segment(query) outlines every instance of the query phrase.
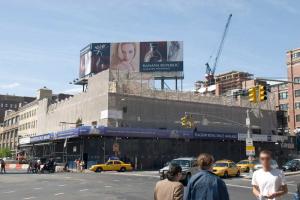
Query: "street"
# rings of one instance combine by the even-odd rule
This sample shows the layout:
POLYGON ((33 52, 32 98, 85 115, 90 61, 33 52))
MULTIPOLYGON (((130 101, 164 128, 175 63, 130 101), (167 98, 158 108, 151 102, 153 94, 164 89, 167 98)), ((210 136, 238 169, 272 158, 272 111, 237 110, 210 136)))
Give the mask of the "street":
MULTIPOLYGON (((1 176, 0 177, 0 196, 1 200, 17 200, 42 199, 53 200, 57 199, 74 200, 80 199, 91 200, 97 199, 106 200, 149 200, 153 199, 153 191, 155 184, 159 179, 155 172, 132 172, 118 173, 114 172, 96 173, 66 173, 44 174, 29 174, 17 172, 12 172, 1 176)), ((243 178, 233 178, 225 180, 232 200, 249 200, 256 199, 252 196, 251 189, 251 181, 243 178)), ((300 175, 287 176, 287 178, 289 193, 284 199, 288 200, 291 199, 291 195, 296 189, 296 183, 299 181, 300 175)))

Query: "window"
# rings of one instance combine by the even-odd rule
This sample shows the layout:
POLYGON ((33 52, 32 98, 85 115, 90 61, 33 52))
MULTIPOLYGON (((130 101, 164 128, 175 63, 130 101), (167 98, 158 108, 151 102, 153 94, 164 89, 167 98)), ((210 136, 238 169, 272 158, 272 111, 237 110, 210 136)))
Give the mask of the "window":
POLYGON ((299 97, 300 95, 300 90, 295 90, 295 97, 299 97))
POLYGON ((300 114, 296 115, 296 122, 300 122, 300 115, 298 115, 300 114))
POLYGON ((299 83, 300 83, 300 77, 295 77, 294 80, 294 82, 299 83))
POLYGON ((121 162, 119 161, 115 161, 114 164, 121 164, 121 162))
POLYGON ((300 102, 296 102, 295 105, 295 109, 300 109, 300 102))
POLYGON ((288 97, 288 92, 280 92, 279 95, 279 99, 287 99, 288 97))
POLYGON ((293 59, 298 58, 300 57, 300 52, 295 52, 297 53, 293 53, 292 56, 293 59))
MULTIPOLYGON (((288 110, 288 104, 280 104, 279 106, 280 110, 288 110)), ((300 102, 299 104, 299 110, 300 108, 300 102)))

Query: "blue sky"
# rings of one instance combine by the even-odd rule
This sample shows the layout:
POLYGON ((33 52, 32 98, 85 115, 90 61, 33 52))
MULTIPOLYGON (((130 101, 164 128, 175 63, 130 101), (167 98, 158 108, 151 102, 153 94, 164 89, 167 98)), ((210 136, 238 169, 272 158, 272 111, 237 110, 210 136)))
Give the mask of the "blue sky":
POLYGON ((258 76, 277 78, 286 78, 285 54, 287 50, 300 47, 300 1, 292 0, 126 0, 88 0, 84 1, 56 0, 46 1, 38 0, 0 1, 0 67, 1 71, 0 86, 0 93, 4 94, 29 95, 35 95, 36 90, 44 86, 53 89, 55 93, 62 92, 71 92, 77 89, 67 83, 78 76, 79 52, 86 44, 93 42, 148 41, 163 40, 184 40, 184 69, 185 76, 184 89, 192 89, 195 80, 203 79, 205 70, 204 66, 213 50, 217 47, 229 13, 233 14, 232 22, 221 58, 216 73, 234 70, 248 71, 258 76))

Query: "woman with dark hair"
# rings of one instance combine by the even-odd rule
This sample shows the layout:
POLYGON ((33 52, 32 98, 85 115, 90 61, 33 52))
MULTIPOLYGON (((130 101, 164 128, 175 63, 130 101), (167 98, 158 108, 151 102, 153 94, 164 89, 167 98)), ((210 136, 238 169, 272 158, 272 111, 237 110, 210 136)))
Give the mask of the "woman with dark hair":
POLYGON ((175 163, 171 163, 169 166, 169 169, 167 173, 167 179, 157 182, 154 193, 154 200, 181 200, 183 199, 184 191, 184 186, 179 182, 182 178, 182 169, 179 165, 175 163))

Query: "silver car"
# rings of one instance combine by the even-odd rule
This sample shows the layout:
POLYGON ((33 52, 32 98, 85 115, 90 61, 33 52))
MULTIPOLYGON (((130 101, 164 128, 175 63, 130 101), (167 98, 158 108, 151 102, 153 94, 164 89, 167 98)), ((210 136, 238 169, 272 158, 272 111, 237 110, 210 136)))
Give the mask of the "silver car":
POLYGON ((159 170, 160 179, 165 179, 166 177, 167 172, 169 169, 169 164, 171 163, 175 163, 181 166, 182 170, 183 179, 182 181, 184 185, 186 185, 191 177, 193 175, 197 173, 198 171, 197 162, 196 158, 190 157, 183 157, 181 158, 173 159, 171 162, 166 164, 163 168, 159 170))
MULTIPOLYGON (((262 168, 262 166, 260 162, 258 161, 257 161, 253 164, 255 164, 254 167, 254 171, 255 171, 262 168)), ((274 169, 278 169, 279 167, 277 163, 277 161, 272 159, 271 162, 271 167, 274 169)))

